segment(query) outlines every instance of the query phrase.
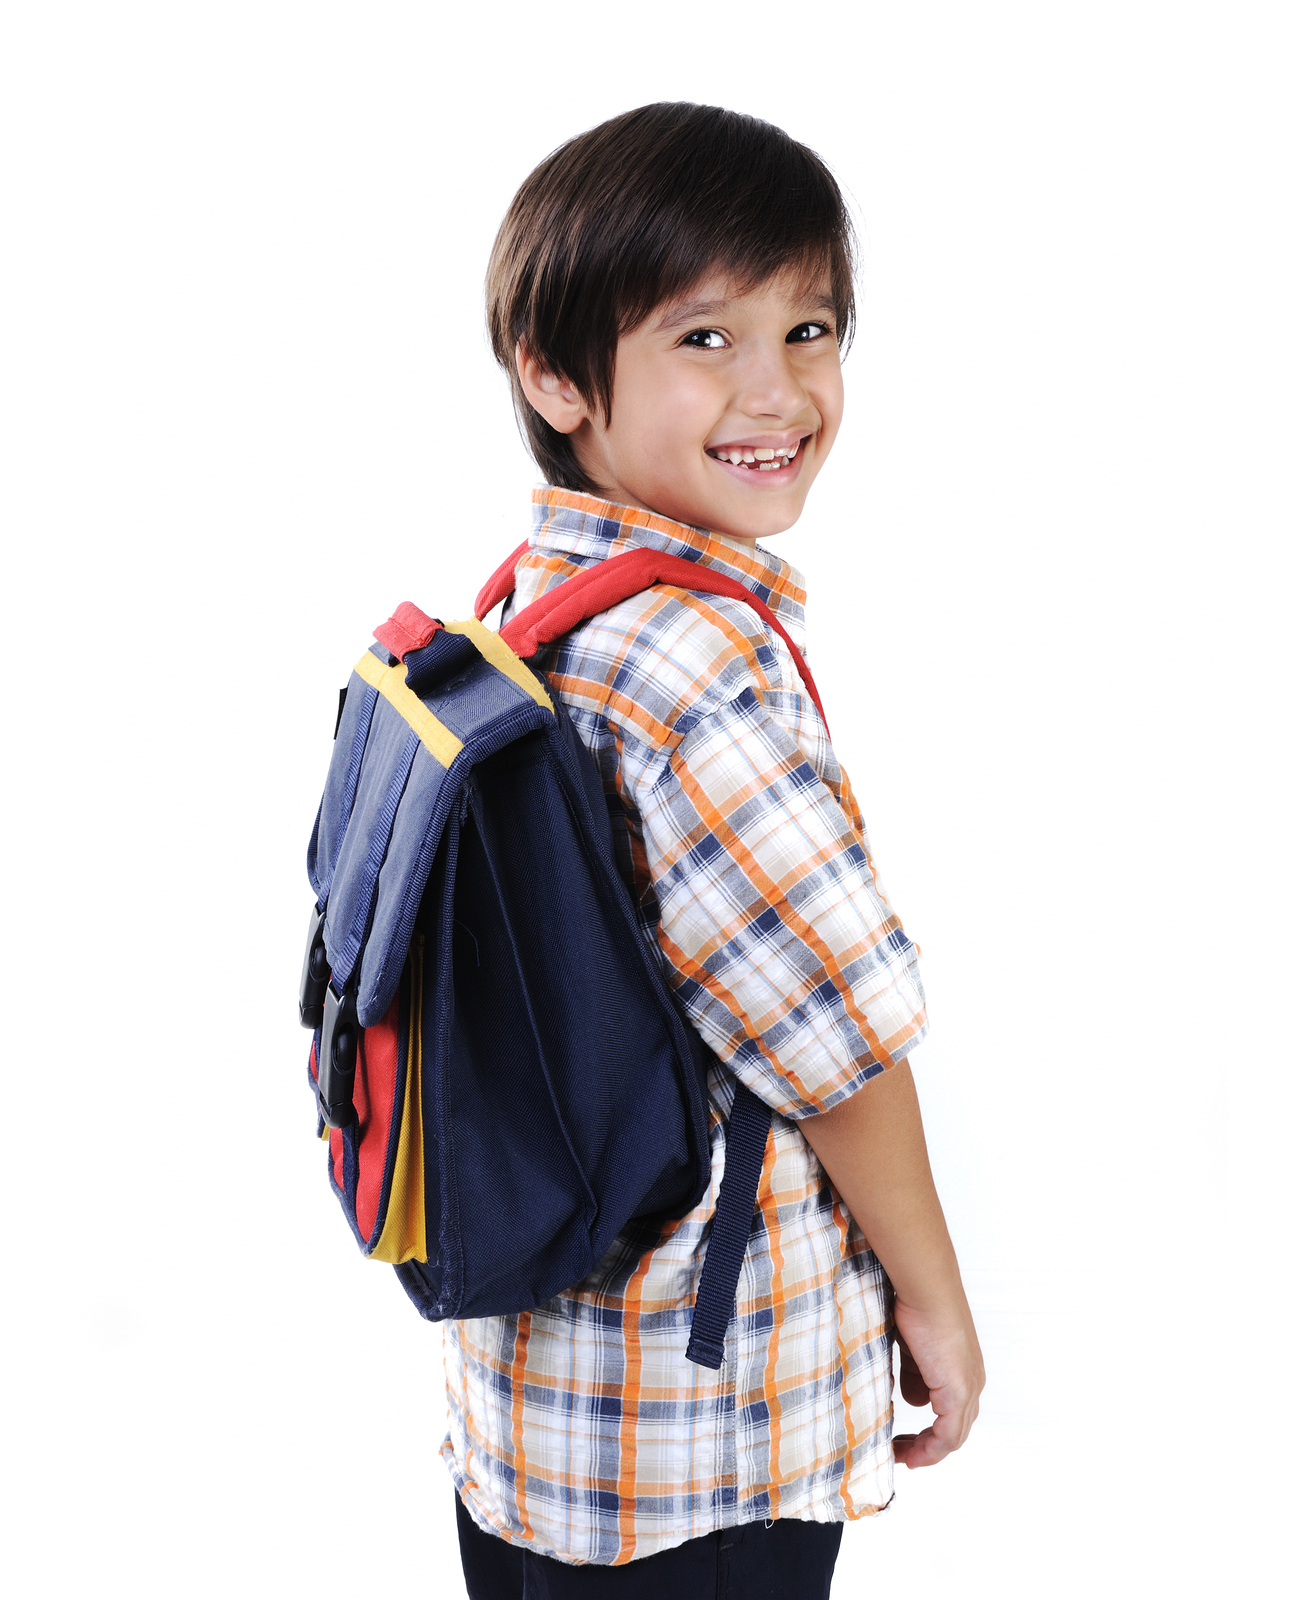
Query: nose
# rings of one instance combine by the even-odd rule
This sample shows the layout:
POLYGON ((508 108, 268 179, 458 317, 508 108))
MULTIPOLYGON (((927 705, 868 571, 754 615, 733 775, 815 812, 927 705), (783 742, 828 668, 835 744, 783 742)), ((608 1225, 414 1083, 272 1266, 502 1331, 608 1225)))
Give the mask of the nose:
POLYGON ((791 362, 785 348, 771 341, 759 341, 745 353, 746 358, 741 367, 741 380, 738 400, 739 408, 746 415, 788 422, 809 406, 810 398, 791 362))

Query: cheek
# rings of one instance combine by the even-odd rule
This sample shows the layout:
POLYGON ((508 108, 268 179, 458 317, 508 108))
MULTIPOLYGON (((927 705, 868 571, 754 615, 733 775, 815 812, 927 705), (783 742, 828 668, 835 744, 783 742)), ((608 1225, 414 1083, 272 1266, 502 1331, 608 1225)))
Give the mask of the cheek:
POLYGON ((836 358, 833 370, 818 375, 811 387, 812 399, 822 417, 822 427, 818 455, 822 460, 833 444, 843 417, 844 403, 844 389, 841 369, 836 358))
POLYGON ((682 464, 685 471, 690 454, 701 454, 703 443, 710 434, 724 408, 716 387, 695 370, 670 370, 635 359, 624 360, 623 340, 617 362, 611 433, 613 443, 631 463, 656 472, 682 464))
POLYGON ((723 411, 723 405, 717 396, 708 394, 706 385, 686 378, 662 384, 659 394, 650 394, 640 421, 637 417, 630 434, 632 446, 646 464, 657 470, 667 467, 686 472, 691 456, 701 457, 706 439, 711 435, 723 411))
POLYGON ((726 402, 722 385, 712 373, 700 373, 695 370, 685 370, 671 375, 663 396, 664 411, 671 432, 700 448, 724 412, 726 402))

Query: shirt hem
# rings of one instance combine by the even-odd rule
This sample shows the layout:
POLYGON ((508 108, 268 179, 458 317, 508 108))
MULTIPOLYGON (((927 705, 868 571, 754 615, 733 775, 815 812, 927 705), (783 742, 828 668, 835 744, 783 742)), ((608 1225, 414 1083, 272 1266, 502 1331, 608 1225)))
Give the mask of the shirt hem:
MULTIPOLYGON (((618 1567, 628 1566, 712 1533, 769 1519, 750 1515, 719 1519, 701 1531, 672 1529, 668 1534, 640 1536, 640 1540, 646 1547, 622 1559, 606 1562, 566 1554, 538 1538, 527 1537, 495 1522, 487 1515, 470 1492, 480 1490, 477 1482, 457 1466, 449 1433, 442 1443, 441 1452, 461 1501, 471 1518, 482 1531, 512 1546, 572 1567, 591 1566, 618 1567)), ((820 1507, 807 1507, 768 1520, 795 1520, 828 1524, 861 1521, 881 1516, 892 1509, 897 1491, 892 1491, 883 1504, 865 1504, 848 1510, 838 1500, 820 1507)))

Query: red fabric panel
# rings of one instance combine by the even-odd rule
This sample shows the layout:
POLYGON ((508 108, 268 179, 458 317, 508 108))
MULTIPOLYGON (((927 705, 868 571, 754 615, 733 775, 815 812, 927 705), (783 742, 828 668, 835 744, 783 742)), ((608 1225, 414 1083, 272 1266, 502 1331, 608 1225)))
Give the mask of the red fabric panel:
MULTIPOLYGON (((560 584, 513 616, 500 635, 519 657, 530 658, 540 646, 561 637, 583 621, 660 582, 695 593, 712 593, 734 598, 748 605, 785 644, 823 721, 826 716, 811 673, 798 646, 764 602, 742 583, 703 565, 659 551, 638 548, 607 559, 560 584)), ((480 601, 489 593, 507 567, 505 563, 480 595, 480 601)))
POLYGON ((356 1199, 356 1220, 362 1236, 368 1242, 377 1222, 398 1072, 398 995, 394 999, 385 1019, 362 1032, 353 1098, 358 1120, 358 1179, 356 1199))
POLYGON ((387 621, 374 630, 374 637, 383 643, 393 657, 400 661, 409 651, 421 648, 430 642, 442 624, 429 616, 409 601, 402 603, 387 621))
POLYGON ((527 539, 497 569, 480 591, 476 600, 475 615, 481 621, 494 606, 508 598, 515 588, 515 570, 520 558, 530 549, 527 539))

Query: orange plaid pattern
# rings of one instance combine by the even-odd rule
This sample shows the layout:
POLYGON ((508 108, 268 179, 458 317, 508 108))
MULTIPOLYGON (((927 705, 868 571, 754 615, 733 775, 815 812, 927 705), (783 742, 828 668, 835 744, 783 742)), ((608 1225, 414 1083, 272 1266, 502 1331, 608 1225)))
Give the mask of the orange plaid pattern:
MULTIPOLYGON (((465 1505, 482 1528, 564 1561, 619 1565, 724 1526, 770 1517, 851 1519, 881 1510, 892 1496, 891 1293, 884 1272, 795 1124, 837 1104, 915 1045, 926 1025, 915 951, 885 899, 852 790, 788 653, 742 601, 657 586, 586 623, 551 649, 543 667, 603 774, 615 840, 647 935, 661 954, 674 992, 717 1058, 709 1075, 712 1181, 694 1211, 661 1227, 628 1226, 589 1279, 529 1313, 447 1323, 445 1343, 450 1425, 443 1451, 465 1505), (724 1164, 724 1132, 735 1080, 745 1082, 775 1110, 724 1366, 713 1373, 684 1358, 696 1287, 724 1164)), ((670 551, 747 583, 805 649, 804 588, 786 562, 654 515, 561 490, 535 491, 535 525, 513 600, 522 606, 585 566, 641 544, 670 551)))

